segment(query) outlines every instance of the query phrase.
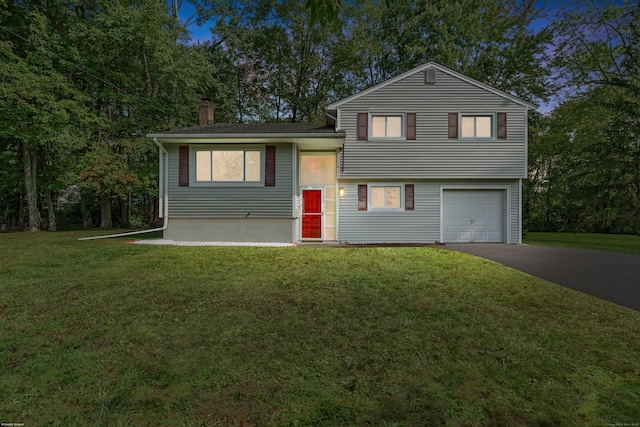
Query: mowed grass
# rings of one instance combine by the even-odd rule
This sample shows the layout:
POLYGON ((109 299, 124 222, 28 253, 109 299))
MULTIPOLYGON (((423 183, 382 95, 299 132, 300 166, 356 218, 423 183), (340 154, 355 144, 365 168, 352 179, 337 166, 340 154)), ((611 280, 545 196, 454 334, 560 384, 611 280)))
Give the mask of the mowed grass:
POLYGON ((624 253, 636 255, 640 255, 640 236, 590 233, 574 233, 542 232, 529 232, 524 236, 523 243, 527 244, 545 246, 553 246, 577 248, 584 248, 624 253))
POLYGON ((82 233, 0 234, 0 422, 30 425, 345 426, 604 425, 608 423, 636 423, 640 421, 640 314, 463 253, 431 248, 239 248, 146 246, 125 244, 130 240, 75 241, 82 233))

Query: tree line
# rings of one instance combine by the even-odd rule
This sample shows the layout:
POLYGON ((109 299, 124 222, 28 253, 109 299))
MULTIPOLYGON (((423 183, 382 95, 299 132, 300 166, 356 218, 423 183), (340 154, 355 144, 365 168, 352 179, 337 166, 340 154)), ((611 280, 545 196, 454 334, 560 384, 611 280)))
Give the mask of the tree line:
POLYGON ((589 2, 586 7, 569 6, 551 27, 554 37, 549 53, 549 80, 562 101, 548 115, 532 117, 529 135, 529 180, 525 181, 524 194, 525 226, 530 230, 569 231, 640 234, 640 7, 637 1, 605 3, 589 2))
POLYGON ((145 134, 197 124, 197 104, 202 97, 214 102, 216 122, 324 122, 323 106, 431 60, 502 90, 538 104, 554 99, 557 105, 550 114, 533 113, 530 118, 530 177, 525 186, 525 224, 528 229, 633 232, 640 230, 640 177, 638 84, 638 2, 580 2, 560 8, 536 8, 534 0, 339 1, 335 0, 48 0, 0 0, 0 224, 14 229, 47 230, 79 228, 143 227, 157 224, 157 148, 145 134), (211 28, 207 40, 190 41, 190 29, 199 25, 211 28))

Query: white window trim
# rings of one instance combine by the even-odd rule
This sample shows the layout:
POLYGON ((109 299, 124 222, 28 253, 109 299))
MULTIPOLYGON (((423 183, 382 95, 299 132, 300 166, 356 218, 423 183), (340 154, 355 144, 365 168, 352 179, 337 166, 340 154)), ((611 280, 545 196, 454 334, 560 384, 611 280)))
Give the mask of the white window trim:
POLYGON ((405 211, 405 182, 372 182, 374 183, 368 183, 367 205, 368 211, 379 212, 398 212, 405 211), (372 188, 376 188, 379 187, 400 187, 400 208, 380 207, 373 207, 372 204, 373 199, 372 194, 372 188))
POLYGON ((208 144, 206 145, 190 145, 189 159, 190 163, 189 169, 190 179, 190 186, 199 187, 264 187, 265 173, 265 144, 240 145, 232 144, 208 144), (196 180, 196 151, 260 151, 260 181, 200 181, 196 180))
POLYGON ((369 140, 374 141, 406 141, 406 132, 407 122, 406 113, 402 112, 369 112, 368 123, 368 130, 369 140), (384 116, 401 117, 401 137, 377 137, 373 136, 373 116, 384 116))
POLYGON ((496 113, 468 112, 460 112, 458 115, 458 140, 496 140, 497 130, 497 122, 496 113), (462 137, 462 117, 472 117, 491 117, 492 122, 491 125, 491 137, 462 137))

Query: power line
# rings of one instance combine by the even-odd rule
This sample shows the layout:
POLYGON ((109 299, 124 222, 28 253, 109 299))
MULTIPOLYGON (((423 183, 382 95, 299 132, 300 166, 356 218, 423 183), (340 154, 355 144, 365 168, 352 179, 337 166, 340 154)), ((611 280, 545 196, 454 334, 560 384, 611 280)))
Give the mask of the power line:
MULTIPOLYGON (((66 59, 59 56, 52 52, 51 55, 58 59, 67 63, 78 70, 109 86, 115 89, 122 94, 126 94, 126 92, 110 82, 103 79, 90 72, 78 65, 69 60, 66 59)), ((37 46, 31 41, 12 31, 1 25, 0 24, 0 29, 5 31, 37 48, 37 46)))

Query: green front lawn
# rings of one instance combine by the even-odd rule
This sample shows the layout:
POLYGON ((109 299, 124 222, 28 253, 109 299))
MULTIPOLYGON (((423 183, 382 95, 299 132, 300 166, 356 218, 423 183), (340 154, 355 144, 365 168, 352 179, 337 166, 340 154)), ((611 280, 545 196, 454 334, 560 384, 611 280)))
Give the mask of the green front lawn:
POLYGON ((393 425, 398 426, 453 425, 600 425, 640 422, 639 313, 540 280, 492 262, 458 252, 429 248, 248 248, 130 246, 125 239, 78 242, 79 233, 48 233, 0 234, 0 421, 40 425, 147 425, 296 426, 393 425))
POLYGON ((640 236, 628 235, 621 235, 590 233, 569 233, 547 232, 529 232, 524 236, 523 243, 533 245, 552 246, 594 249, 640 255, 640 236))

